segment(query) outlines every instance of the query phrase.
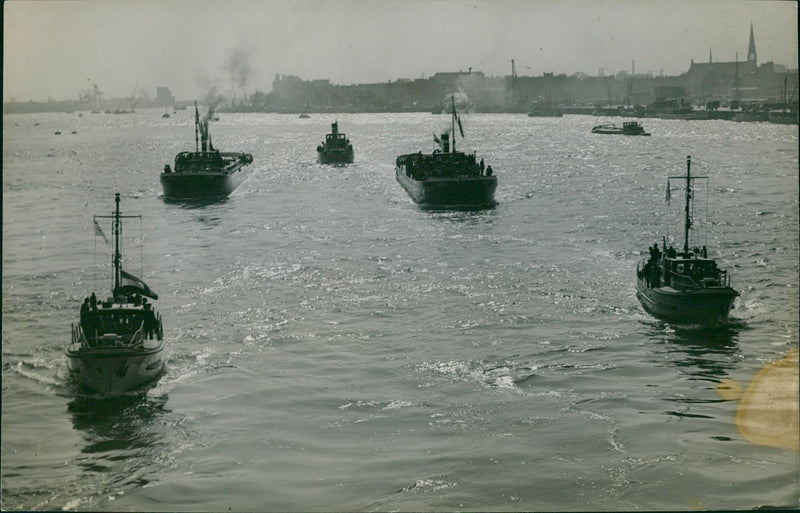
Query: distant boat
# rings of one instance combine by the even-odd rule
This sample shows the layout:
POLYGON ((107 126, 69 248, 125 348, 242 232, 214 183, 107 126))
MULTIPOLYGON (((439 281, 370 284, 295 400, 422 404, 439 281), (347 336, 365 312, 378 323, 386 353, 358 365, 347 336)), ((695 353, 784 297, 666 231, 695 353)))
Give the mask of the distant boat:
MULTIPOLYGON (((686 194, 683 250, 679 252, 667 246, 665 237, 661 251, 655 243, 650 249, 650 257, 637 264, 637 296, 645 310, 653 316, 663 320, 684 324, 716 325, 726 321, 735 299, 740 294, 730 286, 730 277, 725 270, 719 269, 714 259, 708 258, 706 247, 690 249, 689 238, 693 223, 692 215, 694 198, 692 180, 703 179, 708 177, 691 177, 691 158, 687 156, 687 175, 668 178, 686 180, 686 194)), ((671 192, 667 184, 667 199, 671 192)))
POLYGON ((331 124, 331 133, 325 135, 325 141, 317 147, 318 162, 322 164, 351 163, 354 161, 354 151, 352 145, 346 135, 338 132, 338 121, 331 124))
POLYGON ((309 119, 311 116, 307 114, 303 113, 304 114, 300 114, 299 117, 301 119, 309 119))
POLYGON ((553 108, 551 100, 551 95, 550 90, 547 90, 547 102, 544 104, 538 104, 534 105, 528 113, 528 117, 563 117, 563 112, 559 109, 553 108))
POLYGON ((599 134, 619 135, 636 136, 650 136, 651 134, 644 131, 644 128, 636 121, 623 122, 622 127, 613 124, 599 125, 592 128, 592 133, 599 134))
POLYGON ((491 165, 484 169, 483 160, 478 163, 475 155, 456 151, 455 127, 457 125, 462 136, 463 132, 460 120, 455 108, 454 98, 451 96, 451 131, 453 136, 451 152, 449 133, 443 133, 440 138, 434 135, 434 141, 440 146, 430 154, 416 153, 401 155, 396 158, 396 179, 416 203, 425 206, 439 208, 461 208, 490 207, 495 205, 494 195, 497 185, 497 177, 493 175, 491 165))
POLYGON ((563 117, 563 113, 559 110, 545 107, 540 107, 536 106, 531 109, 528 113, 528 117, 563 117))
POLYGON ((155 300, 159 297, 139 278, 123 270, 119 238, 122 231, 122 218, 141 218, 141 216, 123 216, 120 212, 120 194, 115 195, 116 208, 112 216, 94 216, 95 233, 105 236, 97 222, 97 218, 111 218, 114 248, 113 268, 114 272, 114 286, 111 297, 103 301, 98 301, 94 293, 83 301, 79 323, 72 325, 72 339, 65 352, 71 376, 83 387, 107 395, 118 395, 141 387, 158 379, 164 373, 166 357, 164 353, 163 326, 160 315, 153 310, 147 298, 155 300))
POLYGON ((175 156, 174 171, 167 163, 160 177, 165 199, 178 200, 207 199, 226 197, 238 187, 247 176, 246 168, 253 162, 252 154, 237 152, 221 152, 213 147, 207 124, 213 115, 213 107, 201 121, 195 103, 195 128, 196 152, 183 151, 175 156), (201 136, 198 143, 198 132, 201 136))

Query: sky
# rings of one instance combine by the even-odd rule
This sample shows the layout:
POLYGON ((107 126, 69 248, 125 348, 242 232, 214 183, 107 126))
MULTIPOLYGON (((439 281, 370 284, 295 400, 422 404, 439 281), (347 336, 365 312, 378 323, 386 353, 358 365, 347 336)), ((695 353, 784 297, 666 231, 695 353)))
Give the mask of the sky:
POLYGON ((677 76, 687 70, 691 61, 708 62, 710 50, 714 61, 746 60, 751 22, 754 30, 759 63, 770 61, 798 68, 797 2, 786 0, 472 0, 9 0, 4 3, 3 101, 77 99, 80 92, 96 84, 107 98, 146 94, 154 98, 156 86, 168 86, 178 100, 202 99, 213 87, 221 94, 268 92, 276 74, 295 75, 303 79, 328 79, 335 84, 375 83, 402 78, 424 78, 441 71, 481 71, 490 76, 510 75, 513 58, 519 75, 539 76, 545 73, 598 75, 601 68, 607 76, 621 70, 677 76))

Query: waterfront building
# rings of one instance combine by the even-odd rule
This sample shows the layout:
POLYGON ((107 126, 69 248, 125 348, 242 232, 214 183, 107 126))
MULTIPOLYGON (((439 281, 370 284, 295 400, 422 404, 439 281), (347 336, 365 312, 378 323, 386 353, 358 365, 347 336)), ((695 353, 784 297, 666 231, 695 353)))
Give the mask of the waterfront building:
POLYGON ((689 70, 683 75, 687 94, 701 102, 716 99, 753 100, 777 100, 786 95, 783 87, 785 82, 797 83, 797 69, 790 72, 785 66, 771 62, 758 64, 757 53, 753 26, 751 22, 747 55, 746 60, 739 61, 737 52, 735 61, 713 62, 712 51, 709 51, 709 63, 696 62, 692 58, 689 70))

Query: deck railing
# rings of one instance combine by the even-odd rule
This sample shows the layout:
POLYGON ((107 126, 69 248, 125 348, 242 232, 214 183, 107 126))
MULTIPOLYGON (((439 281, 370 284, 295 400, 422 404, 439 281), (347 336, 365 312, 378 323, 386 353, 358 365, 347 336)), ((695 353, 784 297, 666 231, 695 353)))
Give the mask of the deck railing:
MULTIPOLYGON (((657 268, 662 275, 660 277, 660 282, 678 288, 692 289, 707 288, 711 286, 730 287, 731 278, 726 270, 716 269, 716 279, 710 276, 701 279, 699 284, 694 277, 689 275, 670 270, 659 261, 657 268)), ((640 271, 644 271, 647 260, 641 260, 637 265, 637 276, 640 271)), ((641 278, 646 280, 646 277, 641 278)))
MULTIPOLYGON (((95 331, 94 337, 86 337, 82 327, 79 322, 78 324, 72 323, 71 326, 72 344, 80 343, 84 340, 86 341, 89 347, 96 347, 102 337, 95 331)), ((116 339, 115 340, 115 346, 126 346, 133 347, 139 345, 141 345, 144 339, 144 328, 145 322, 143 320, 138 329, 129 337, 124 335, 116 339), (120 343, 119 339, 123 339, 120 343)), ((160 314, 159 316, 159 332, 160 330, 160 314)))

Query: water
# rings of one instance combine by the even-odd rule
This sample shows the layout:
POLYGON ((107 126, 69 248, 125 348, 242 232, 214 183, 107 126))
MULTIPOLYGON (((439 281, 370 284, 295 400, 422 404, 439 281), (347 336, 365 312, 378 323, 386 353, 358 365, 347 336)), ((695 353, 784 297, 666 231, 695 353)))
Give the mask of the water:
POLYGON ((797 507, 800 460, 796 451, 750 444, 734 426, 737 402, 722 399, 715 388, 723 379, 748 383, 762 366, 798 347, 798 126, 646 120, 649 139, 591 135, 591 117, 538 118, 515 115, 465 115, 466 149, 475 148, 499 176, 496 209, 476 212, 428 212, 415 206, 393 177, 396 155, 432 148, 431 133, 447 126, 447 117, 424 114, 340 114, 340 127, 355 143, 356 164, 340 168, 317 166, 314 151, 334 117, 224 113, 211 129, 216 147, 254 153, 253 174, 225 203, 186 206, 163 201, 157 175, 177 152, 194 147, 191 111, 163 120, 158 109, 123 116, 62 114, 3 116, 3 278, 2 507, 7 510, 278 511, 745 509, 770 506, 797 507), (64 350, 82 299, 92 290, 108 290, 109 251, 92 229, 92 215, 111 213, 114 193, 121 192, 123 213, 144 215, 143 226, 126 224, 125 261, 157 292, 169 351, 168 372, 148 393, 113 400, 81 396, 67 378, 64 350), (685 174, 685 155, 693 155, 693 174, 710 176, 709 195, 697 197, 712 226, 705 243, 741 293, 727 328, 712 330, 668 325, 645 314, 634 296, 635 267, 640 253, 664 235, 681 236, 681 190, 668 207, 663 201, 666 176, 685 174))

